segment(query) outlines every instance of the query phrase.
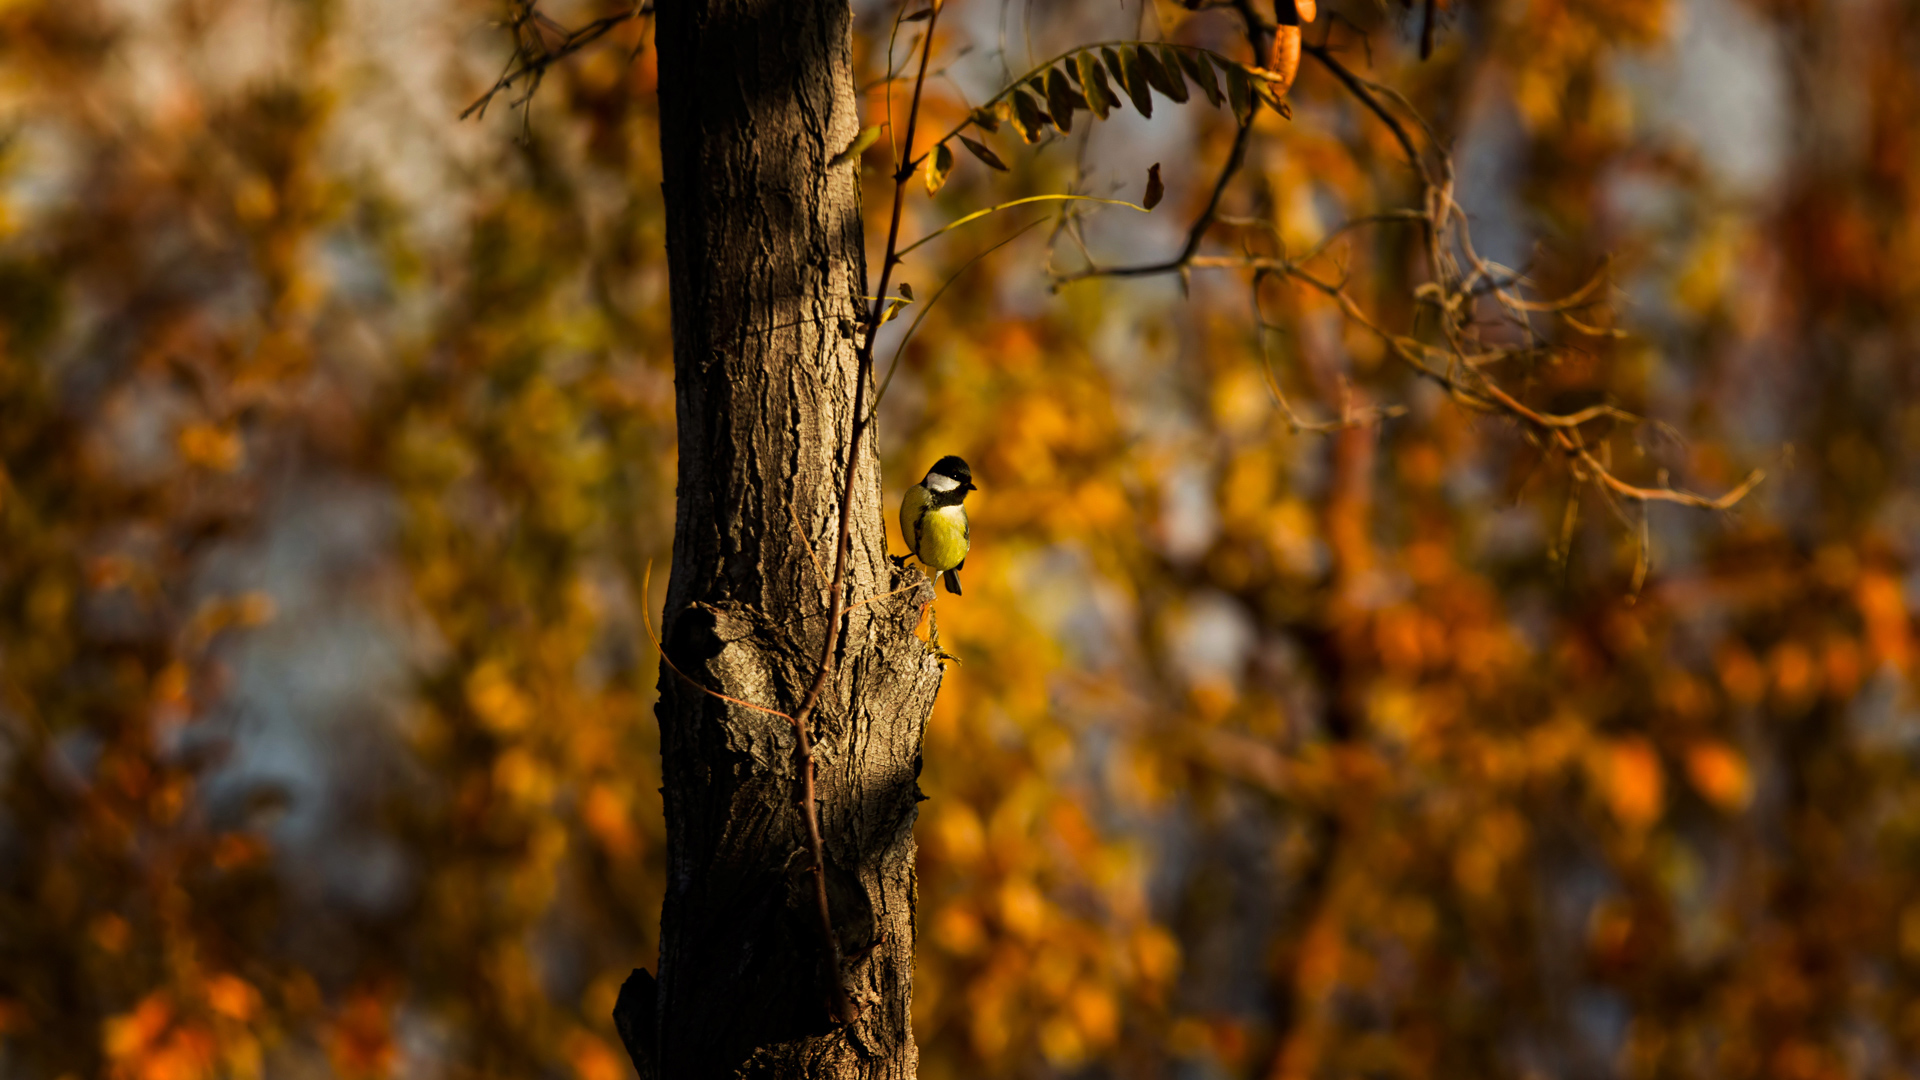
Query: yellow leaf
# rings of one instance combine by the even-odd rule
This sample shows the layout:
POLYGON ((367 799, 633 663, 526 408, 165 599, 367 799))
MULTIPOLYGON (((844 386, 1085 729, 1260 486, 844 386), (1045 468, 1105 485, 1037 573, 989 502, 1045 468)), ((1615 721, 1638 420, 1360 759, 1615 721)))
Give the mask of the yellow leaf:
POLYGON ((184 427, 177 436, 177 447, 183 459, 192 465, 218 472, 232 472, 240 466, 243 455, 243 446, 238 434, 207 423, 193 423, 184 427))
POLYGON ((261 999, 258 991, 246 981, 230 974, 220 974, 209 979, 206 987, 208 1004, 217 1012, 243 1023, 249 1022, 259 1010, 261 999))
POLYGON ((1752 799, 1752 782, 1749 767, 1737 750, 1720 741, 1698 742, 1688 750, 1685 763, 1689 778, 1696 790, 1711 803, 1726 811, 1735 812, 1745 809, 1752 799))
POLYGON ((1068 1005, 1084 1041, 1094 1047, 1103 1047, 1113 1042, 1118 1032, 1119 1009, 1111 993, 1104 988, 1083 984, 1074 989, 1069 998, 1068 1005))
POLYGON ((1810 650, 1798 642, 1788 640, 1775 648, 1769 662, 1775 693, 1782 702, 1791 706, 1803 704, 1815 693, 1816 670, 1810 650))
POLYGON ((1000 920, 1008 930, 1021 937, 1030 939, 1039 936, 1047 921, 1047 902, 1030 880, 1016 877, 1003 882, 998 895, 1000 920))
POLYGON ((1890 664, 1897 670, 1904 672, 1909 664, 1911 645, 1911 622, 1906 607, 1900 582, 1890 574, 1876 571, 1862 574, 1857 587, 1856 601, 1866 628, 1866 636, 1871 650, 1877 660, 1890 664))
POLYGON ((848 143, 846 147, 832 158, 827 165, 830 170, 854 162, 870 147, 876 142, 881 129, 880 125, 873 125, 863 129, 848 143))
POLYGON ((978 950, 985 940, 985 932, 978 918, 967 908, 957 905, 949 905, 941 910, 933 919, 933 939, 945 950, 957 956, 970 955, 978 950))
POLYGON ((581 820, 607 853, 617 859, 628 859, 638 852, 639 836, 633 827, 631 810, 626 798, 609 784, 597 783, 590 788, 582 804, 581 820))
POLYGON ((940 810, 933 823, 932 837, 937 841, 939 852, 953 862, 964 865, 973 862, 983 854, 986 846, 985 831, 979 817, 970 806, 953 800, 940 810))
POLYGON ((1659 757, 1653 747, 1643 738, 1631 737, 1616 742, 1602 750, 1598 769, 1601 792, 1611 811, 1622 824, 1631 829, 1644 829, 1657 821, 1663 811, 1664 783, 1659 757))
POLYGON ((625 1080, 630 1068, 623 1055, 616 1055, 604 1041, 583 1030, 577 1030, 567 1039, 566 1054, 579 1080, 625 1080))
POLYGON ((499 733, 509 733, 523 729, 532 714, 532 705, 513 684, 498 661, 486 661, 475 668, 466 681, 465 689, 468 703, 485 726, 499 733))
POLYGON ((1077 1027, 1065 1016, 1053 1016, 1043 1023, 1039 1031, 1039 1037, 1042 1051, 1049 1063, 1058 1068, 1071 1068, 1085 1059, 1086 1046, 1077 1027))
POLYGON ((925 158, 924 176, 926 188, 929 196, 936 194, 945 183, 951 171, 954 161, 952 151, 946 143, 941 143, 925 158))
POLYGON ((155 991, 142 1000, 132 1011, 109 1018, 105 1024, 103 1047, 109 1057, 116 1060, 125 1060, 140 1054, 162 1034, 172 1021, 173 1012, 164 991, 155 991))

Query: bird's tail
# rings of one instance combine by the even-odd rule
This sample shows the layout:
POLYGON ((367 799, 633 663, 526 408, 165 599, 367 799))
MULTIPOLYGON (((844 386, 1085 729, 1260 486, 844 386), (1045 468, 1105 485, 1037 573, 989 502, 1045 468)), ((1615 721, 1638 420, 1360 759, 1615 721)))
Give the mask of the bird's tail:
POLYGON ((955 570, 949 570, 944 573, 943 577, 948 591, 953 595, 962 595, 962 590, 960 586, 959 579, 955 570))

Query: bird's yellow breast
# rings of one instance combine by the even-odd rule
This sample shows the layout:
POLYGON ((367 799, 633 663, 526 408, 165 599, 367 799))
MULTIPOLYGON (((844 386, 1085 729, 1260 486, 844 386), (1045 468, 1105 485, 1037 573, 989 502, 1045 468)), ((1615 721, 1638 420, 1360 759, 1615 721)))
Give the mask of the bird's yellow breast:
POLYGON ((923 516, 917 552, 922 562, 935 571, 944 571, 955 567, 965 560, 970 547, 965 510, 959 505, 930 510, 923 516))
POLYGON ((922 563, 935 572, 952 569, 965 560, 970 547, 968 523, 964 507, 959 505, 936 508, 930 507, 930 496, 924 485, 916 485, 908 491, 901 504, 901 526, 905 541, 922 563))

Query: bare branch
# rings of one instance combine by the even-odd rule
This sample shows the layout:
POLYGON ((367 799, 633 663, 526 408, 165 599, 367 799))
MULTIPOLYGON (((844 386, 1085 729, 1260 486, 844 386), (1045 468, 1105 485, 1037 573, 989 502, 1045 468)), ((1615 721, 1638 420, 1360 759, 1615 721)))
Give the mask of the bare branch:
POLYGON ((1095 277, 1149 276, 1181 271, 1193 260, 1206 234, 1213 224, 1226 189, 1243 165, 1253 126, 1249 123, 1239 127, 1229 157, 1215 183, 1208 204, 1190 228, 1187 239, 1179 256, 1162 262, 1124 267, 1103 268, 1091 263, 1081 271, 1055 278, 1055 286, 1095 277))
POLYGON ((537 0, 528 0, 507 24, 515 38, 515 49, 502 73, 490 88, 460 113, 459 120, 478 115, 481 119, 493 98, 523 81, 529 83, 527 92, 512 104, 520 107, 528 104, 548 68, 585 48, 625 22, 652 14, 655 0, 642 0, 628 11, 594 20, 576 30, 569 30, 538 11, 537 0), (528 29, 533 25, 548 27, 562 36, 559 43, 549 48, 538 32, 528 29))

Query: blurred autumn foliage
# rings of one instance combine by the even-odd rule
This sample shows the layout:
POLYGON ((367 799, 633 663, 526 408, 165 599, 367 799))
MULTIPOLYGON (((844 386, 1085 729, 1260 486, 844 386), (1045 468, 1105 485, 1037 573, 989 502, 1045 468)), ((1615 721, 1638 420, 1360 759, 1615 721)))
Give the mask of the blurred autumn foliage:
MULTIPOLYGON (((1230 269, 1053 285, 1083 265, 1169 258, 1205 205, 1235 136, 1232 112, 1196 100, 1025 144, 1009 127, 989 146, 1008 174, 962 154, 935 197, 914 191, 904 237, 1021 195, 1070 191, 1138 200, 1148 165, 1162 161, 1167 197, 1153 215, 1025 206, 917 249, 901 272, 922 297, 1019 226, 1042 224, 957 277, 902 352, 877 428, 893 494, 944 452, 965 455, 979 480, 966 597, 940 601, 950 670, 926 738, 915 1015, 925 1076, 1883 1077, 1920 1073, 1920 748, 1912 617, 1920 585, 1920 13, 1902 0, 1456 0, 1438 5, 1432 58, 1419 60, 1423 9, 1340 0, 1306 34, 1422 113, 1451 157, 1480 252, 1567 294, 1601 273, 1609 322, 1577 324, 1574 344, 1497 373, 1526 402, 1563 411, 1611 403, 1655 421, 1599 432, 1595 446, 1639 481, 1723 492, 1759 466, 1769 478, 1729 512, 1623 508, 1513 422, 1449 402, 1322 293, 1230 269)), ((651 52, 643 17, 550 68, 532 105, 458 122, 513 45, 492 21, 523 11, 477 0, 0 0, 0 1077, 630 1076, 608 1017, 621 979, 654 956, 664 854, 643 573, 671 544, 675 440, 651 52)), ((1263 109, 1207 252, 1302 251, 1417 194, 1400 145, 1327 70, 1306 64, 1285 119, 1263 109)), ((1249 58, 1240 4, 948 2, 925 121, 942 132, 1037 61, 1091 41, 1161 38, 1249 58)), ((1335 237, 1321 264, 1394 333, 1422 333, 1420 231, 1383 227, 1335 237)), ((872 124, 903 106, 885 78, 895 7, 857 4, 856 58, 872 124)), ((612 12, 580 0, 514 26, 523 48, 612 12)), ((886 136, 867 151, 870 222, 886 210, 886 136)))

